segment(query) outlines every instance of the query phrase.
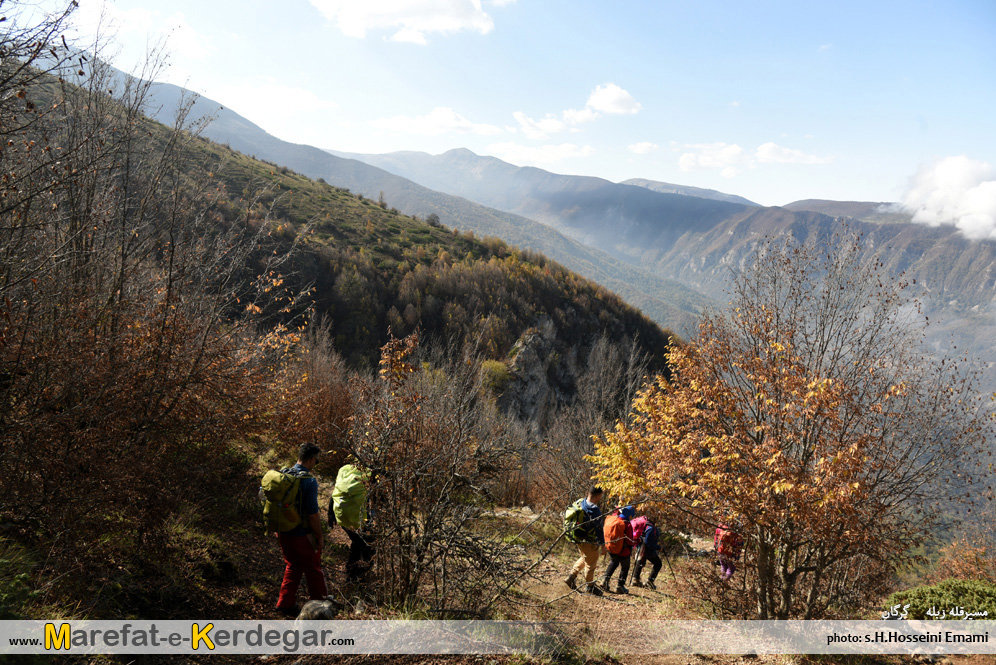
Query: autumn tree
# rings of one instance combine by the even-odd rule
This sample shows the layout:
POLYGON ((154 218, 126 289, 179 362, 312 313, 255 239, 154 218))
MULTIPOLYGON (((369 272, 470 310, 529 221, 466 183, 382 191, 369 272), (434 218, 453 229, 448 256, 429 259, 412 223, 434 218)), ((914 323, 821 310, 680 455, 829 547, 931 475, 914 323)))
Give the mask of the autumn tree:
POLYGON ((941 516, 986 481, 979 463, 986 435, 971 382, 953 358, 938 359, 923 350, 919 309, 906 279, 887 275, 879 263, 859 264, 857 236, 842 236, 823 246, 771 241, 761 244, 753 263, 735 273, 729 310, 704 316, 697 336, 687 346, 671 348, 670 359, 675 374, 670 381, 659 377, 633 400, 633 422, 619 423, 596 442, 597 479, 615 493, 656 504, 676 523, 706 534, 720 522, 739 523, 747 541, 747 590, 759 618, 818 617, 846 598, 850 602, 877 591, 875 584, 932 531, 941 516))

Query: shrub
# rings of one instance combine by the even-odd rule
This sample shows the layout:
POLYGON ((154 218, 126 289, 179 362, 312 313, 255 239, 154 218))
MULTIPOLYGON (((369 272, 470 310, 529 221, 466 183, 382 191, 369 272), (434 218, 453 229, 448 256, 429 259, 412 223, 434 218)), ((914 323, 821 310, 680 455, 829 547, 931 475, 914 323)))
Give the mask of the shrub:
POLYGON ((350 422, 349 441, 354 459, 375 473, 368 489, 368 503, 377 517, 373 528, 378 544, 374 567, 380 600, 411 607, 428 600, 435 609, 468 608, 485 615, 497 600, 505 598, 529 565, 518 552, 499 539, 479 535, 471 527, 492 506, 505 487, 507 475, 516 466, 515 438, 490 401, 479 399, 481 373, 475 357, 453 358, 447 367, 430 355, 423 363, 409 362, 419 343, 415 334, 383 346, 379 382, 352 381, 357 408, 350 422))
POLYGON ((482 378, 482 382, 485 387, 494 394, 498 395, 502 394, 513 376, 506 363, 496 360, 486 360, 481 363, 482 378))
MULTIPOLYGON (((951 578, 934 585, 922 586, 892 594, 887 602, 887 606, 902 605, 909 605, 908 619, 932 619, 926 613, 932 608, 950 613, 951 608, 962 607, 967 613, 980 612, 988 612, 987 617, 996 616, 996 584, 975 580, 967 580, 951 578)), ((946 619, 961 619, 961 616, 947 616, 946 619)))

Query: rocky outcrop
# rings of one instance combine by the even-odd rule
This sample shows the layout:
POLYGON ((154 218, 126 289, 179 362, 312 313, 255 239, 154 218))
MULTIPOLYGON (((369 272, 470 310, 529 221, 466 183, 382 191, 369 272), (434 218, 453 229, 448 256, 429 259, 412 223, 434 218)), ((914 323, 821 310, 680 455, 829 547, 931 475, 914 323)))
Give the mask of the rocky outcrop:
POLYGON ((515 344, 510 352, 509 368, 511 379, 497 402, 502 410, 524 422, 534 423, 540 431, 545 429, 558 404, 569 402, 572 398, 577 366, 576 349, 571 349, 565 354, 563 350, 558 350, 555 324, 545 316, 537 326, 527 330, 515 344))

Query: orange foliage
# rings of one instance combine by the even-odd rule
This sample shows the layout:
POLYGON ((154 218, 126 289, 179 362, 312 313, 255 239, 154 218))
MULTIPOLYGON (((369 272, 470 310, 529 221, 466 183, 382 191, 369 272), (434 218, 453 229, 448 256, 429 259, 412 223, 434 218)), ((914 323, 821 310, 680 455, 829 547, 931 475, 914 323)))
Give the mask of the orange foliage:
POLYGON ((972 389, 954 369, 917 353, 914 332, 903 319, 903 282, 889 280, 874 267, 856 264, 856 239, 831 248, 766 247, 755 266, 738 276, 734 302, 729 313, 705 317, 697 337, 686 347, 671 350, 672 381, 659 378, 634 399, 632 423, 620 422, 596 442, 597 479, 614 493, 665 507, 675 522, 706 532, 720 522, 740 522, 747 538, 758 615, 762 618, 818 615, 854 588, 833 586, 833 580, 860 559, 870 561, 872 578, 883 579, 878 568, 892 565, 929 532, 938 497, 958 497, 971 477, 982 435, 970 407, 972 389))

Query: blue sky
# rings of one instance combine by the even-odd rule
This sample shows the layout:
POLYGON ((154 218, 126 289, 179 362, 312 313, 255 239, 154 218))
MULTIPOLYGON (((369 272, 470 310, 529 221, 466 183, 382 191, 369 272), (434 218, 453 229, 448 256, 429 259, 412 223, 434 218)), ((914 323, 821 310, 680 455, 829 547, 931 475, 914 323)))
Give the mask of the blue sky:
MULTIPOLYGON (((282 139, 357 153, 415 149, 435 153, 458 147, 558 172, 595 175, 614 180, 639 177, 723 190, 772 206, 804 198, 900 201, 942 160, 971 167, 954 175, 973 187, 989 184, 996 156, 996 4, 993 0, 934 2, 695 2, 552 0, 391 0, 356 2, 329 0, 151 2, 113 0, 104 11, 116 26, 117 66, 130 70, 149 41, 168 33, 171 64, 163 78, 195 90, 230 107, 282 139)), ((92 34, 102 4, 97 0, 81 0, 79 31, 92 34)), ((986 186, 983 207, 991 205, 993 190, 986 186)))

